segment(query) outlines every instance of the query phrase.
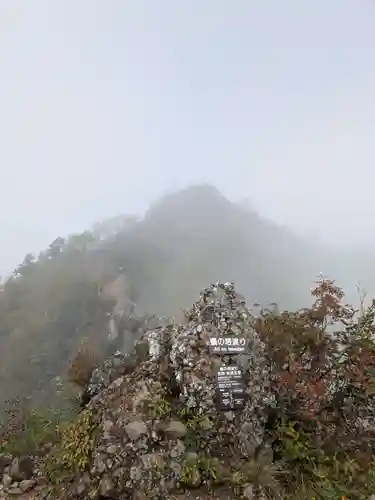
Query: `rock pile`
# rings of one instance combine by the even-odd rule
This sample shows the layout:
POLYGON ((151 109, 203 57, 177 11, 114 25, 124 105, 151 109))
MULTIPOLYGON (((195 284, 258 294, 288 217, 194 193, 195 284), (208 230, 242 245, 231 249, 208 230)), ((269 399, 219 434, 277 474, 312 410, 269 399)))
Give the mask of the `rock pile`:
POLYGON ((136 366, 134 357, 133 357, 128 354, 124 354, 119 351, 117 351, 114 355, 103 363, 103 365, 95 369, 92 374, 85 389, 82 394, 81 399, 81 406, 86 406, 90 401, 92 399, 99 394, 121 375, 132 371, 136 366))
POLYGON ((165 319, 159 319, 157 324, 155 318, 146 316, 141 320, 143 333, 135 343, 133 351, 129 353, 124 353, 119 349, 108 359, 97 368, 93 372, 81 396, 81 407, 86 406, 92 398, 99 394, 115 380, 119 377, 130 373, 143 361, 147 359, 149 356, 153 357, 155 348, 153 338, 158 336, 161 329, 169 324, 171 320, 165 319))
POLYGON ((200 299, 187 314, 188 323, 177 337, 172 349, 171 358, 177 378, 183 390, 183 404, 186 410, 196 409, 197 413, 204 415, 213 422, 213 437, 217 444, 219 435, 228 435, 236 446, 236 450, 246 456, 252 455, 263 440, 264 425, 267 417, 265 409, 273 402, 269 386, 269 371, 264 353, 264 347, 251 325, 252 317, 246 307, 244 299, 236 294, 232 283, 213 285, 204 291, 200 299), (216 394, 216 378, 218 370, 229 363, 240 369, 244 378, 246 403, 244 409, 235 416, 233 412, 224 413, 224 419, 215 406, 216 394), (211 356, 208 346, 221 340, 224 345, 240 340, 246 345, 247 349, 232 356, 220 357, 211 356))
POLYGON ((4 455, 0 455, 0 499, 7 496, 16 496, 28 493, 33 490, 43 482, 43 476, 34 459, 30 457, 23 457, 21 458, 4 455))
POLYGON ((249 460, 261 452, 268 409, 272 402, 269 386, 269 370, 264 353, 264 347, 252 327, 252 318, 242 298, 237 295, 231 283, 211 285, 187 313, 184 325, 174 322, 148 333, 137 345, 132 356, 115 355, 100 373, 92 374, 91 389, 87 389, 87 404, 80 417, 54 454, 54 470, 66 468, 50 495, 51 499, 76 498, 87 499, 154 499, 187 498, 190 489, 202 492, 193 496, 204 499, 209 491, 221 498, 235 498, 239 495, 245 495, 249 498, 263 498, 261 489, 251 485, 246 472, 249 460), (228 374, 235 372, 240 382, 228 386, 218 383, 219 370, 228 374))

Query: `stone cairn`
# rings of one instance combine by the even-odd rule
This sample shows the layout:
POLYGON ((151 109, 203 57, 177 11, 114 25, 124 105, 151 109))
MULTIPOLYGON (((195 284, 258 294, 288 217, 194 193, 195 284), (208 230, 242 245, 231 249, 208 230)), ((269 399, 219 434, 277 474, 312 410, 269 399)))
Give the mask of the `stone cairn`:
POLYGON ((171 358, 177 378, 183 390, 183 405, 188 409, 194 409, 217 424, 212 427, 216 443, 220 434, 227 435, 236 447, 237 451, 246 456, 251 456, 263 440, 264 425, 267 417, 265 409, 273 403, 270 393, 269 369, 264 354, 264 346, 252 326, 252 317, 246 307, 244 298, 236 294, 233 283, 213 284, 202 293, 200 299, 186 315, 188 323, 181 331, 172 348, 171 358), (218 376, 219 372, 224 372, 223 385, 234 385, 233 389, 228 392, 225 386, 221 395, 218 389, 218 376), (239 375, 237 382, 230 380, 231 371, 239 375), (222 410, 229 409, 223 413, 218 411, 218 405, 222 410))
POLYGON ((28 493, 42 485, 44 481, 43 475, 38 468, 37 460, 32 457, 14 457, 7 455, 0 455, 0 499, 9 497, 14 497, 28 493))
MULTIPOLYGON (((116 377, 108 376, 87 404, 85 410, 95 415, 96 423, 95 437, 89 465, 86 471, 76 476, 74 480, 55 489, 49 498, 114 499, 153 499, 188 498, 190 488, 208 491, 228 487, 262 445, 268 408, 273 402, 269 385, 269 370, 264 353, 264 347, 252 326, 252 318, 242 297, 236 294, 232 283, 218 284, 208 287, 186 315, 185 324, 179 324, 173 321, 148 333, 136 346, 132 356, 138 361, 130 362, 128 357, 119 356, 116 377), (119 366, 123 362, 128 367, 121 372, 119 366)), ((252 486, 244 484, 242 490, 253 491, 252 486)), ((230 490, 227 498, 236 498, 237 494, 230 490)))

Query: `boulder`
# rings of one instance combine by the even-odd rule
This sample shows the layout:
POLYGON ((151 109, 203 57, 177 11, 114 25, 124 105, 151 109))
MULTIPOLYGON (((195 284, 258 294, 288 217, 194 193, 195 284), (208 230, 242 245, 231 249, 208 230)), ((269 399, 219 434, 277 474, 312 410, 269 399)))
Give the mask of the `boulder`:
POLYGON ((33 460, 29 457, 20 457, 22 458, 15 457, 12 461, 10 468, 10 472, 9 473, 13 481, 17 482, 30 479, 32 478, 34 470, 34 464, 33 460))
POLYGON ((8 455, 5 455, 1 454, 0 457, 0 477, 3 473, 4 475, 5 470, 11 465, 12 461, 12 457, 8 455))
POLYGON ((93 398, 99 394, 111 384, 115 380, 120 376, 132 371, 135 367, 135 359, 129 355, 124 354, 118 351, 112 357, 108 359, 100 366, 94 370, 81 396, 81 407, 86 406, 90 401, 93 398))
POLYGON ((34 488, 36 484, 36 480, 32 479, 24 479, 26 480, 22 480, 19 484, 19 489, 20 489, 22 493, 24 493, 28 492, 34 488))

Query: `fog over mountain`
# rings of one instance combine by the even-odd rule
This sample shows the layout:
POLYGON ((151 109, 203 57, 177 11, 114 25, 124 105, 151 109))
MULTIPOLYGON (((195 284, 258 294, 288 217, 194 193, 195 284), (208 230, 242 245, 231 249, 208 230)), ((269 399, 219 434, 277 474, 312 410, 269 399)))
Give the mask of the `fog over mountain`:
POLYGON ((107 337, 108 316, 114 305, 103 300, 101 289, 116 280, 122 268, 135 294, 138 311, 173 315, 190 306, 199 291, 213 281, 233 280, 250 305, 276 303, 282 308, 305 306, 312 283, 321 271, 344 287, 351 302, 358 303, 357 283, 375 297, 374 236, 371 225, 375 207, 373 192, 375 90, 372 66, 375 14, 371 5, 338 0, 303 3, 288 1, 279 5, 260 2, 213 0, 202 2, 145 1, 108 3, 95 0, 76 2, 37 0, 27 3, 4 0, 0 6, 0 61, 1 201, 0 220, 0 273, 6 282, 0 296, 0 355, 6 353, 0 364, 0 394, 3 400, 16 394, 42 393, 55 377, 64 372, 84 335, 100 343, 107 337))
MULTIPOLYGON (((243 0, 144 0, 108 2, 101 0, 36 0, 30 1, 0 0, 0 182, 0 498, 31 498, 43 485, 44 453, 52 452, 48 478, 77 479, 76 498, 115 498, 113 486, 128 487, 131 476, 140 480, 128 498, 152 479, 156 488, 194 478, 194 497, 200 498, 197 487, 230 478, 236 498, 369 498, 375 491, 375 303, 375 234, 372 225, 375 213, 375 74, 372 63, 375 49, 375 4, 351 0, 266 2, 243 0), (242 341, 251 340, 245 387, 249 402, 239 420, 228 414, 214 425, 201 419, 200 407, 187 414, 179 396, 189 394, 185 386, 201 380, 211 392, 221 373, 241 375, 241 369, 220 369, 208 346, 218 331, 242 341), (259 429, 261 438, 245 461, 234 447, 224 469, 210 470, 218 439, 229 452, 230 435, 241 445, 259 429), (228 294, 227 312, 219 299, 209 317, 202 289, 228 294), (153 474, 157 447, 168 460, 168 479, 153 474), (90 408, 96 393, 103 425, 91 426, 90 408), (264 414, 260 425, 256 397, 264 389, 264 414), (120 452, 107 442, 111 421, 120 452), (105 389, 114 379, 117 396, 112 400, 112 388, 105 389), (163 439, 174 428, 173 443, 163 439), (196 456, 194 469, 190 467, 191 452, 196 456), (20 474, 21 461, 30 472, 20 474), (244 314, 243 297, 250 312, 244 314)), ((205 388, 196 405, 204 406, 208 393, 205 388)))
POLYGON ((31 3, 0 2, 0 17, 4 20, 0 35, 0 94, 2 147, 0 157, 2 175, 0 271, 2 275, 17 265, 27 251, 43 248, 59 233, 81 232, 96 220, 124 212, 143 214, 151 203, 168 193, 202 181, 215 185, 231 202, 248 198, 259 213, 315 241, 349 247, 374 243, 374 234, 368 226, 375 211, 373 192, 375 89, 371 63, 375 43, 374 10, 369 2, 333 1, 267 3, 239 0, 230 4, 225 0, 186 3, 169 0, 106 3, 98 0, 73 2, 40 0, 31 3))
MULTIPOLYGON (((71 360, 83 339, 87 337, 104 354, 109 330, 108 319, 115 307, 126 308, 129 298, 136 303, 136 315, 151 314, 182 317, 182 311, 195 301, 198 293, 208 284, 218 281, 234 281, 239 292, 243 294, 256 315, 260 308, 275 303, 281 308, 295 309, 310 304, 310 288, 320 272, 334 278, 346 289, 349 301, 359 304, 356 286, 359 277, 371 295, 375 281, 370 255, 331 252, 296 235, 285 227, 281 227, 244 205, 231 202, 212 185, 194 185, 161 198, 149 208, 143 218, 121 215, 99 222, 92 228, 80 234, 57 235, 46 250, 37 255, 27 254, 10 279, 6 281, 0 296, 0 350, 2 357, 0 372, 1 402, 16 395, 25 395, 45 401, 56 395, 54 380, 67 372, 71 360), (119 276, 123 276, 128 284, 125 288, 116 284, 119 276)), ((133 345, 132 333, 128 331, 126 344, 133 345)))
POLYGON ((322 273, 335 279, 345 287, 351 299, 358 301, 357 288, 358 283, 369 293, 375 290, 375 275, 371 250, 345 250, 321 245, 297 235, 289 229, 276 224, 242 203, 232 203, 211 185, 190 186, 191 187, 164 197, 150 208, 137 229, 139 236, 147 247, 155 246, 162 250, 168 265, 157 286, 163 290, 163 294, 145 292, 144 298, 146 305, 172 314, 175 302, 177 308, 189 304, 194 297, 197 289, 202 289, 206 283, 218 280, 234 280, 250 302, 259 302, 265 305, 271 301, 279 303, 281 307, 299 307, 308 300, 310 289, 317 276, 322 273))

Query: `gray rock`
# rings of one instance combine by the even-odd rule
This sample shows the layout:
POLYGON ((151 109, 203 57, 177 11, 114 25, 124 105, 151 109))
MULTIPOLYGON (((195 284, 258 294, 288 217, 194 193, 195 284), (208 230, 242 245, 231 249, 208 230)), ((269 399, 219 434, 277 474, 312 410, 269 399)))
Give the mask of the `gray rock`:
POLYGON ((13 487, 12 485, 12 487, 8 489, 7 493, 12 496, 17 496, 22 494, 22 490, 18 487, 13 487))
POLYGON ((5 487, 8 488, 10 487, 13 482, 13 481, 10 475, 6 474, 4 474, 2 478, 2 482, 5 487))
POLYGON ((133 466, 130 470, 130 477, 132 481, 137 482, 141 480, 142 476, 142 471, 140 467, 133 466))
POLYGON ((10 475, 14 481, 21 481, 27 479, 31 479, 34 469, 34 464, 32 459, 28 457, 19 458, 15 457, 12 462, 10 469, 10 475))
POLYGON ((243 497, 247 499, 248 500, 256 500, 254 489, 255 488, 251 485, 249 485, 244 489, 243 493, 243 497))
POLYGON ((107 456, 100 452, 98 452, 97 454, 96 452, 94 459, 93 464, 90 471, 93 476, 99 476, 103 474, 105 472, 106 468, 105 461, 107 456))
POLYGON ((29 491, 34 488, 35 484, 36 486, 36 481, 32 479, 27 479, 20 482, 19 485, 20 490, 24 493, 29 491))
POLYGON ((81 406, 87 405, 90 401, 92 399, 99 394, 110 385, 113 380, 114 380, 128 369, 130 370, 133 366, 133 361, 129 355, 125 355, 121 352, 117 352, 112 357, 108 359, 99 367, 94 370, 85 389, 82 394, 81 399, 81 406))
POLYGON ((101 478, 99 486, 99 493, 102 498, 107 498, 105 499, 117 497, 117 494, 115 486, 112 480, 108 475, 105 475, 101 478))
POLYGON ((6 469, 6 468, 10 466, 12 462, 12 457, 7 455, 0 455, 0 475, 4 473, 6 469))
POLYGON ((76 487, 76 496, 80 497, 79 498, 83 496, 86 490, 86 486, 84 482, 82 481, 80 481, 76 487))
POLYGON ((165 429, 165 433, 168 437, 173 438, 180 438, 186 435, 187 429, 185 425, 181 422, 176 420, 171 420, 165 429))
POLYGON ((176 443, 176 445, 170 450, 170 454, 171 458, 176 459, 184 454, 186 449, 184 444, 181 440, 177 440, 176 443))
POLYGON ((126 425, 125 430, 129 438, 133 441, 134 441, 138 440, 141 436, 145 435, 149 432, 145 423, 141 421, 133 421, 126 425))
POLYGON ((109 433, 113 427, 113 422, 109 420, 105 420, 103 423, 103 428, 104 432, 108 432, 109 433))
POLYGON ((213 423, 207 418, 206 418, 202 420, 200 425, 202 429, 207 430, 211 430, 213 427, 213 423))
POLYGON ((247 348, 244 353, 231 355, 232 364, 237 365, 243 373, 245 398, 244 407, 235 414, 224 426, 233 437, 233 446, 243 458, 252 457, 263 441, 268 413, 268 408, 274 401, 270 385, 270 368, 265 353, 265 347, 253 327, 253 320, 243 300, 236 293, 232 283, 216 283, 203 291, 200 298, 187 314, 187 323, 176 336, 170 356, 176 378, 181 388, 181 399, 187 412, 198 414, 203 418, 203 422, 211 421, 212 427, 203 423, 207 449, 214 441, 217 446, 222 438, 217 430, 226 414, 216 407, 217 388, 216 375, 218 367, 226 365, 225 357, 211 354, 209 348, 211 338, 237 337, 246 341, 247 348))
POLYGON ((128 352, 124 353, 122 350, 118 350, 107 359, 97 368, 93 371, 87 384, 81 396, 81 407, 86 406, 90 401, 104 390, 115 380, 122 375, 130 373, 135 369, 137 362, 147 359, 149 355, 150 344, 150 340, 147 335, 151 327, 156 328, 164 323, 171 323, 165 319, 147 315, 143 315, 139 317, 133 316, 127 317, 122 327, 123 332, 128 331, 130 337, 134 337, 134 342, 130 342, 126 341, 128 352), (136 330, 139 330, 140 334, 134 335, 136 330), (141 339, 145 334, 145 339, 141 339))

